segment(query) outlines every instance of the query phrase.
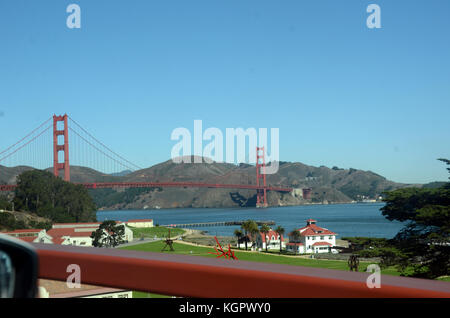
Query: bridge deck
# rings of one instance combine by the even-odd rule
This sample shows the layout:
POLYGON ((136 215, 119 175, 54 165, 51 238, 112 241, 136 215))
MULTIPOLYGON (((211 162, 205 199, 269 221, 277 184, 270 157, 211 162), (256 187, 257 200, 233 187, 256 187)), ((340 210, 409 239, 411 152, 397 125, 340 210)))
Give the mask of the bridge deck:
MULTIPOLYGON (((268 191, 287 192, 291 192, 293 188, 285 188, 281 187, 249 185, 231 184, 213 184, 207 183, 185 182, 142 182, 122 183, 116 182, 118 183, 78 183, 89 189, 116 188, 141 188, 174 187, 182 187, 186 188, 190 187, 207 188, 218 188, 239 189, 260 190, 265 189, 268 191)), ((0 191, 14 191, 17 185, 0 185, 0 191)))

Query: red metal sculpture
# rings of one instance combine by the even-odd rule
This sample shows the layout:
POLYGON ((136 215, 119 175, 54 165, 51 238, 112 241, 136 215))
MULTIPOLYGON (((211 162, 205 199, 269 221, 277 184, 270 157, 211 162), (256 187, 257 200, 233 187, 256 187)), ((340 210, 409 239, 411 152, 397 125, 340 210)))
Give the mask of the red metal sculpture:
POLYGON ((225 252, 222 247, 220 243, 218 242, 217 237, 214 237, 216 241, 217 244, 214 248, 216 252, 215 253, 209 252, 207 253, 217 255, 217 258, 221 258, 223 256, 227 259, 232 259, 236 260, 239 259, 235 256, 234 251, 233 252, 229 243, 228 246, 228 251, 225 252), (219 249, 217 249, 217 245, 218 246, 219 249))

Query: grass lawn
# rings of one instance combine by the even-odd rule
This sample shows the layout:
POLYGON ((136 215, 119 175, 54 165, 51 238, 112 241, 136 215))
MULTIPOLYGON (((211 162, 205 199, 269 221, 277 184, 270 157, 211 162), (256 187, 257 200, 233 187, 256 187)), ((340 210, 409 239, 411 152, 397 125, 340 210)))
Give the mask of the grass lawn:
MULTIPOLYGON (((236 257, 240 260, 281 264, 321 268, 325 268, 339 270, 348 270, 348 266, 346 261, 334 260, 326 260, 308 259, 297 257, 287 257, 274 254, 270 254, 253 252, 247 252, 234 250, 236 257)), ((210 248, 195 246, 174 242, 174 252, 166 252, 164 253, 180 254, 207 257, 217 257, 207 252, 216 252, 212 247, 210 248)), ((152 252, 161 252, 164 246, 164 242, 160 241, 125 247, 121 248, 127 250, 145 251, 152 252)), ((398 276, 400 273, 394 268, 388 268, 383 270, 382 269, 382 274, 394 275, 398 276)), ((368 262, 360 262, 359 271, 364 272, 370 263, 368 262)))
MULTIPOLYGON (((164 227, 139 228, 137 228, 129 226, 129 228, 133 231, 133 235, 136 240, 140 239, 141 237, 148 238, 154 238, 155 236, 158 238, 165 238, 168 236, 169 230, 168 228, 164 227)), ((184 234, 185 230, 177 228, 172 228, 171 227, 170 232, 171 237, 175 237, 175 236, 184 234)))

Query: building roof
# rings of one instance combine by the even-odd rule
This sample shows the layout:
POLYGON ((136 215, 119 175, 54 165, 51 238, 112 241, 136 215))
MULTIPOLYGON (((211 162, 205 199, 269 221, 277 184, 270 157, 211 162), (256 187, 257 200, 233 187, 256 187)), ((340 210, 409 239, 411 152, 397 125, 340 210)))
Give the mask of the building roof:
POLYGON ((311 245, 313 246, 332 246, 332 244, 327 242, 317 242, 313 244, 311 245))
POLYGON ((92 232, 91 231, 87 231, 81 232, 77 231, 76 232, 74 228, 56 228, 48 231, 47 234, 53 238, 59 238, 64 236, 77 237, 90 237, 90 236, 92 232))
MULTIPOLYGON (((103 222, 86 222, 84 223, 57 223, 53 224, 52 229, 71 229, 69 228, 77 229, 77 231, 83 231, 83 229, 88 228, 93 228, 98 229, 99 227, 103 222)), ((113 221, 117 224, 122 224, 126 222, 118 221, 113 221)))
POLYGON ((38 282, 39 287, 43 287, 49 294, 49 298, 61 298, 82 297, 105 294, 108 293, 115 293, 124 291, 126 290, 113 288, 92 285, 84 284, 80 284, 80 288, 69 288, 66 282, 49 280, 45 279, 39 279, 38 282))
POLYGON ((73 228, 53 228, 48 231, 47 234, 54 238, 65 236, 69 236, 75 232, 73 228))
POLYGON ((53 229, 58 228, 77 228, 94 227, 98 228, 102 222, 86 222, 84 223, 54 223, 52 226, 53 229))
POLYGON ((78 233, 83 232, 88 232, 90 233, 95 231, 100 228, 96 227, 83 227, 81 228, 73 228, 74 232, 78 233))
POLYGON ((143 222, 141 223, 148 222, 153 222, 153 220, 151 219, 134 219, 126 221, 129 222, 138 223, 143 222))
POLYGON ((66 238, 58 237, 57 238, 53 238, 52 240, 53 244, 60 245, 66 240, 66 238))
POLYGON ((297 230, 298 231, 299 231, 301 236, 312 236, 331 235, 337 235, 337 234, 325 228, 320 227, 315 224, 308 224, 308 225, 297 230))
POLYGON ((18 237, 19 239, 23 241, 32 243, 33 242, 39 237, 37 236, 25 236, 21 237, 18 237))

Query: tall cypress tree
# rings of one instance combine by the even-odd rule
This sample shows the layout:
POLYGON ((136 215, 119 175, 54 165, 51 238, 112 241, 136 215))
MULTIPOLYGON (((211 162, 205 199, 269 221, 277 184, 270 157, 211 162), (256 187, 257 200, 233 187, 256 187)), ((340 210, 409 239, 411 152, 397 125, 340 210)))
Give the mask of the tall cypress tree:
MULTIPOLYGON (((384 200, 387 204, 381 209, 383 215, 389 220, 395 220, 407 223, 405 227, 389 242, 392 247, 385 249, 382 255, 383 261, 386 265, 397 264, 403 275, 427 278, 434 278, 450 274, 450 182, 437 189, 418 188, 408 188, 387 192, 384 200)), ((446 159, 438 159, 449 165, 450 161, 446 159)))

